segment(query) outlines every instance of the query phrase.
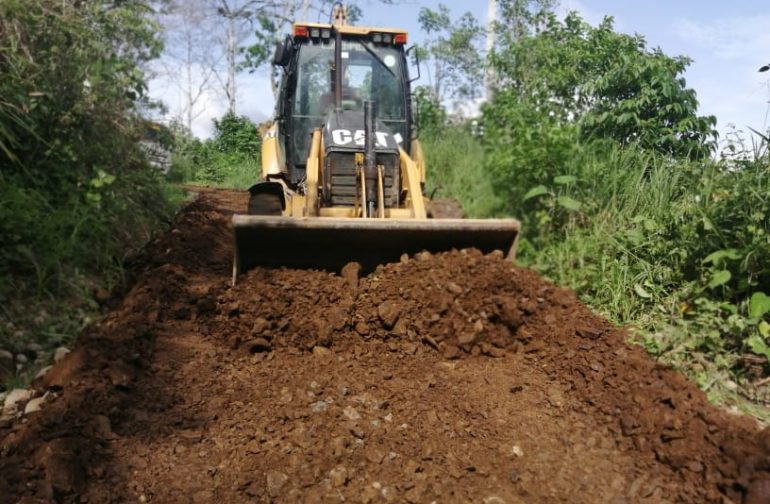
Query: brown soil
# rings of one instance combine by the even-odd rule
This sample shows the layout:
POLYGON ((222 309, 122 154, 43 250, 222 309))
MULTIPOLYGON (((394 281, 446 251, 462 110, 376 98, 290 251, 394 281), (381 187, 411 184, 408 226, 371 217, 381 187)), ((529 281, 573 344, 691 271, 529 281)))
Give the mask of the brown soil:
POLYGON ((431 200, 427 200, 426 209, 429 217, 439 219, 462 218, 465 216, 460 202, 452 198, 434 198, 431 200))
POLYGON ((40 412, 0 427, 0 502, 340 502, 657 502, 770 502, 770 432, 741 417, 731 417, 709 405, 701 392, 677 373, 655 363, 640 349, 626 344, 626 335, 587 310, 570 291, 559 289, 494 254, 485 256, 471 250, 406 258, 361 278, 352 264, 339 275, 316 271, 254 269, 234 288, 229 287, 231 253, 229 215, 247 204, 243 193, 205 190, 177 219, 174 228, 151 243, 138 263, 131 289, 113 300, 113 311, 83 334, 76 349, 36 385, 52 392, 40 412))

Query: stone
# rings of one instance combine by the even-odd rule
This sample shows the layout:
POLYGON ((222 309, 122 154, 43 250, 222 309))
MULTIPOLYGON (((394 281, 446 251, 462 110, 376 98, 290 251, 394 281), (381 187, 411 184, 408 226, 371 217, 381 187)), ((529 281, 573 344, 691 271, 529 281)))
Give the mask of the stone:
POLYGON ((460 345, 465 345, 472 344, 476 339, 476 334, 472 332, 465 332, 458 335, 457 342, 460 345))
POLYGON ((70 353, 70 350, 68 348, 61 346, 63 347, 58 347, 54 352, 54 362, 57 363, 61 361, 64 357, 70 353))
POLYGON ((450 282, 446 284, 446 286, 447 290, 453 294, 458 295, 462 293, 463 291, 462 287, 461 287, 457 284, 453 282, 450 282))
POLYGON ((269 496, 275 498, 280 495, 282 490, 288 481, 289 477, 284 473, 275 470, 267 471, 266 478, 266 489, 269 496))
POLYGON ((270 342, 264 338, 256 338, 251 340, 247 344, 248 348, 251 353, 257 353, 268 352, 273 348, 270 342))
POLYGON ((134 379, 134 371, 127 365, 116 361, 112 366, 106 370, 106 374, 112 385, 117 388, 128 388, 132 383, 134 379))
POLYGON ((42 368, 37 372, 35 376, 35 380, 41 379, 43 377, 51 370, 53 366, 47 366, 42 368))
POLYGON ((346 281, 350 289, 355 292, 358 290, 359 283, 359 279, 362 267, 358 262, 351 262, 344 265, 341 271, 341 275, 346 281))
POLYGON ((361 416, 355 408, 351 406, 348 406, 343 409, 343 414, 346 419, 355 421, 361 418, 361 416))
POLYGON ((336 488, 342 487, 347 484, 348 480, 348 474, 347 469, 343 466, 338 466, 329 471, 328 475, 332 486, 336 488))
POLYGON ((45 395, 40 397, 34 398, 28 401, 26 405, 24 410, 24 414, 27 415, 40 411, 41 407, 45 400, 45 395))
POLYGON ((328 403, 322 400, 316 402, 311 405, 311 410, 316 413, 325 412, 328 408, 328 403))
POLYGON ((500 303, 500 313, 499 317, 501 322, 506 325, 509 329, 514 330, 518 328, 523 322, 523 316, 521 311, 512 298, 503 298, 500 303))
POLYGON ((355 324, 355 329, 358 334, 362 336, 367 336, 369 333, 369 327, 365 322, 361 321, 360 321, 355 324))
POLYGON ((251 331, 253 335, 261 335, 269 329, 270 325, 269 321, 261 317, 255 318, 255 320, 251 331))
POLYGON ((460 351, 457 346, 451 345, 444 345, 442 351, 444 358, 449 359, 457 359, 460 355, 460 351))
POLYGON ((3 409, 5 413, 11 413, 15 412, 19 403, 25 402, 32 398, 33 394, 33 390, 21 389, 12 389, 7 395, 4 402, 3 409))
POLYGON ((388 300, 386 300, 379 305, 377 309, 378 315, 384 326, 388 329, 393 328, 401 313, 402 309, 398 303, 388 300))
POLYGON ((317 346, 314 346, 312 351, 314 355, 318 357, 322 357, 330 355, 331 351, 327 348, 322 346, 315 345, 317 346))

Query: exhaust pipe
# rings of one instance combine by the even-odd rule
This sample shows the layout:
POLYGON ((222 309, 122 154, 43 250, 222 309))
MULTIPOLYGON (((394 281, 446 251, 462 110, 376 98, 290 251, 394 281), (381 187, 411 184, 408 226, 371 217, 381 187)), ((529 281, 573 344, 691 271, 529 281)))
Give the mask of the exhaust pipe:
POLYGON ((364 173, 366 184, 366 216, 371 218, 375 216, 375 210, 377 206, 377 173, 376 150, 376 102, 372 101, 366 101, 364 107, 365 148, 365 162, 364 173))

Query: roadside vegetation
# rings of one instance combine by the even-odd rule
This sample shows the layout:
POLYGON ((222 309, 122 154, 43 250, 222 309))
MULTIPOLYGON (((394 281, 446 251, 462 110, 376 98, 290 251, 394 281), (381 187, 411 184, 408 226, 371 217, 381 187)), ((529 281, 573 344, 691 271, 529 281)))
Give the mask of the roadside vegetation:
MULTIPOLYGON (((456 197, 471 217, 515 216, 522 220, 524 232, 519 249, 519 263, 536 269, 559 284, 573 288, 587 304, 616 323, 632 327, 631 337, 662 362, 672 364, 690 376, 717 402, 732 404, 770 421, 770 160, 767 135, 718 143, 714 117, 698 117, 695 91, 686 87, 681 75, 690 61, 647 47, 642 37, 616 33, 610 18, 594 28, 573 13, 562 20, 547 11, 519 10, 515 19, 528 21, 515 37, 503 34, 491 61, 497 80, 497 92, 484 108, 479 124, 446 126, 430 96, 422 95, 422 135, 432 180, 438 195, 456 197)), ((506 4, 505 15, 511 16, 516 5, 506 4)))
POLYGON ((227 114, 220 119, 214 121, 214 133, 213 138, 202 141, 191 136, 182 129, 176 134, 175 147, 169 180, 176 183, 197 184, 243 189, 247 189, 257 181, 261 172, 260 160, 261 138, 256 125, 246 117, 227 114))
POLYGON ((45 356, 53 347, 68 343, 98 314, 99 306, 124 276, 124 264, 172 214, 182 193, 166 184, 160 172, 149 166, 139 144, 148 125, 140 113, 151 105, 144 99, 145 84, 142 66, 161 52, 158 28, 144 3, 128 1, 106 6, 101 2, 64 2, 57 0, 6 0, 0 3, 0 276, 0 349, 16 356, 9 361, 5 352, 0 360, 0 383, 10 379, 10 385, 23 383, 34 368, 24 363, 45 356))

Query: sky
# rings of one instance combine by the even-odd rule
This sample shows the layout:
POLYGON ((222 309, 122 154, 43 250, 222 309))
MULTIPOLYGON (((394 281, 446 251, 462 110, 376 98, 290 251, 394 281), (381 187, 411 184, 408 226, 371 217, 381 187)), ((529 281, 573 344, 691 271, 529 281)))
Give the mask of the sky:
MULTIPOLYGON (((593 0, 561 0, 557 13, 562 17, 569 10, 578 11, 590 24, 597 25, 605 15, 615 18, 615 29, 620 32, 643 35, 649 47, 660 47, 666 55, 684 55, 694 60, 684 75, 688 86, 695 89, 700 103, 699 114, 717 116, 720 138, 725 138, 734 127, 747 133, 749 127, 765 132, 770 126, 768 115, 770 96, 770 72, 759 73, 758 68, 770 62, 770 2, 757 0, 734 0, 730 2, 707 0, 649 0, 643 1, 593 0)), ((469 10, 482 22, 486 22, 487 2, 462 0, 401 0, 397 6, 384 5, 374 0, 364 0, 358 3, 363 7, 364 18, 359 24, 408 29, 410 36, 410 44, 422 40, 417 19, 421 7, 437 8, 439 2, 447 5, 455 17, 469 10)), ((238 83, 238 112, 259 123, 272 116, 274 101, 267 75, 267 69, 252 74, 240 73, 238 83)), ((199 137, 210 137, 212 133, 212 119, 223 115, 227 107, 226 100, 212 91, 205 98, 205 108, 193 124, 193 133, 199 137)), ((165 102, 172 116, 179 108, 180 96, 176 89, 161 77, 150 82, 150 95, 165 102)))

